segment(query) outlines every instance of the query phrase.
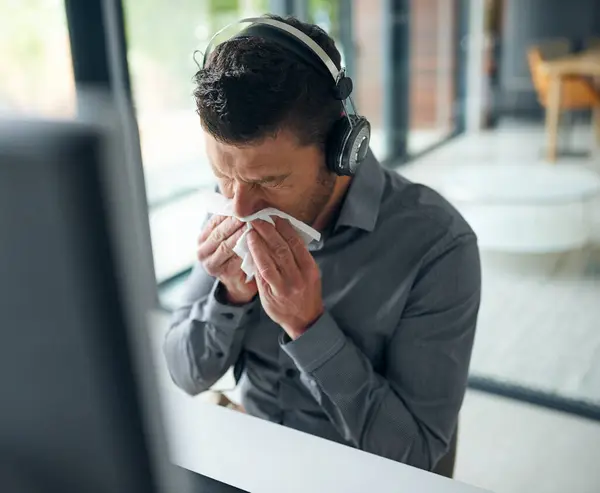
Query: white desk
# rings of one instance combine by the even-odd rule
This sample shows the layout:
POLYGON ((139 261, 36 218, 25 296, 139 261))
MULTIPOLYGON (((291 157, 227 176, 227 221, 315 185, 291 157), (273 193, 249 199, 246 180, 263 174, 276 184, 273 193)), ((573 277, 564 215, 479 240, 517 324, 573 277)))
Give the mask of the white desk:
POLYGON ((157 361, 159 388, 163 403, 163 411, 171 459, 176 465, 253 493, 309 492, 346 493, 376 491, 434 493, 482 493, 483 490, 326 440, 204 402, 200 399, 187 396, 170 381, 159 347, 164 331, 160 327, 164 323, 159 319, 153 330, 153 343, 157 361))

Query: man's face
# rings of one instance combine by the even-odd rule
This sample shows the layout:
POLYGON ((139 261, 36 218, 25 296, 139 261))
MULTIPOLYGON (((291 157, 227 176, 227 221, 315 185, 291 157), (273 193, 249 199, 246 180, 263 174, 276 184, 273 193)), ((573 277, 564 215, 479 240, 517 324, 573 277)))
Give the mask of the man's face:
POLYGON ((221 143, 205 132, 206 148, 210 163, 222 194, 233 200, 235 214, 240 217, 245 217, 267 207, 277 208, 308 224, 312 224, 330 199, 335 183, 336 177, 326 169, 323 153, 315 146, 300 146, 294 136, 285 132, 281 132, 275 137, 266 139, 257 144, 240 147, 221 143))

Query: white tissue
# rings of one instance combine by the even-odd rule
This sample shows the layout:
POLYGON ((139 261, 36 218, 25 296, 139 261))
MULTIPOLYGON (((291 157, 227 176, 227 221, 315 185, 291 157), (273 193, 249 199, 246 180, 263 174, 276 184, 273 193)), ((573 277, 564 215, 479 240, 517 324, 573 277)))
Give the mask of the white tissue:
POLYGON ((252 228, 251 222, 257 219, 262 219, 274 225, 274 222, 271 216, 277 216, 288 220, 301 237, 307 246, 312 240, 319 241, 321 237, 320 233, 306 224, 283 212, 274 208, 267 208, 245 217, 239 217, 234 214, 232 208, 232 201, 219 193, 211 193, 206 196, 207 211, 212 214, 226 216, 235 216, 241 221, 247 223, 246 229, 232 250, 242 259, 242 263, 241 267, 247 277, 246 282, 252 280, 255 274, 255 265, 247 245, 247 237, 248 233, 252 228))

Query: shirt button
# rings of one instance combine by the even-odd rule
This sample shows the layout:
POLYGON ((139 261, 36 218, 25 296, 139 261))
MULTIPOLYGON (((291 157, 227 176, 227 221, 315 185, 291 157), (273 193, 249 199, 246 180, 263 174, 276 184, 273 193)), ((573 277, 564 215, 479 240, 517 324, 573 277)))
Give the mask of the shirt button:
POLYGON ((317 383, 314 379, 310 379, 310 383, 311 387, 315 388, 317 387, 317 383))

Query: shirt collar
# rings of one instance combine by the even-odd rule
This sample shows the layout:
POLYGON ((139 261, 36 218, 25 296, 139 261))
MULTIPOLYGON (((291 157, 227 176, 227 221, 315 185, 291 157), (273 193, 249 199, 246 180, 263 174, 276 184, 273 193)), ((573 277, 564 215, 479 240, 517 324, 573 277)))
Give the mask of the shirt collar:
POLYGON ((335 225, 334 230, 342 226, 356 227, 364 230, 370 232, 374 230, 379 213, 384 186, 384 172, 380 165, 370 150, 352 180, 335 225))

